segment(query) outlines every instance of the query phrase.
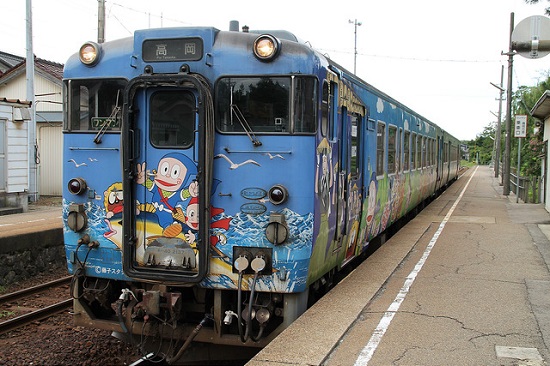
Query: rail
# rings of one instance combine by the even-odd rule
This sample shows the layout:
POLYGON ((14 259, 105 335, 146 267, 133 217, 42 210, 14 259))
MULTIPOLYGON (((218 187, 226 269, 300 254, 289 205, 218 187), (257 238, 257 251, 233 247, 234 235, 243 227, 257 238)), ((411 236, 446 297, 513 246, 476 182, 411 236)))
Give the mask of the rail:
POLYGON ((73 299, 68 299, 52 305, 51 305, 29 313, 10 319, 0 323, 0 334, 2 334, 15 329, 36 321, 44 319, 61 312, 72 307, 73 299))
MULTIPOLYGON (((19 328, 30 323, 50 317, 72 307, 73 299, 67 299, 62 301, 10 319, 0 322, 0 334, 19 328)), ((57 286, 66 285, 70 283, 72 276, 68 276, 48 282, 10 293, 0 295, 0 303, 5 303, 26 297, 34 294, 39 293, 57 286)))

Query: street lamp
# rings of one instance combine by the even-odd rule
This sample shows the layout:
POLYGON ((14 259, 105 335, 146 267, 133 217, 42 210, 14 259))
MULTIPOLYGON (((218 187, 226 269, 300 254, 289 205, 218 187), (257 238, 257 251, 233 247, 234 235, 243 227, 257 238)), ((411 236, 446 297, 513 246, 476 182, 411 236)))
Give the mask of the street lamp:
POLYGON ((357 21, 357 19, 353 20, 355 21, 349 20, 349 23, 354 24, 354 35, 355 39, 354 52, 354 74, 356 74, 356 67, 357 49, 357 27, 362 25, 362 23, 357 21))

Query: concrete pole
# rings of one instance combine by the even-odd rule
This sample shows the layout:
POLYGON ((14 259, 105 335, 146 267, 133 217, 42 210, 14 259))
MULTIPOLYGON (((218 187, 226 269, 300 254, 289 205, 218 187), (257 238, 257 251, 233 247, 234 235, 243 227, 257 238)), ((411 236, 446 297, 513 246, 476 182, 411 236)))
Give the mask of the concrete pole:
POLYGON ((100 44, 105 42, 105 0, 98 0, 98 43, 101 43, 100 44))
POLYGON ((496 149, 496 159, 495 178, 499 176, 500 161, 501 153, 501 125, 502 105, 504 90, 503 86, 504 64, 501 67, 501 78, 499 92, 499 104, 498 117, 496 133, 495 139, 496 149))
POLYGON ((512 97, 512 87, 513 65, 513 60, 514 52, 512 46, 512 33, 514 29, 514 14, 512 11, 510 18, 510 29, 509 52, 505 55, 508 55, 508 69, 507 92, 506 117, 505 148, 503 174, 503 195, 508 196, 510 192, 510 177, 511 131, 512 97))
POLYGON ((357 27, 362 25, 362 23, 357 21, 357 19, 356 19, 353 21, 349 20, 349 23, 354 24, 354 74, 356 74, 356 68, 357 50, 357 27))
POLYGON ((39 197, 38 190, 37 157, 38 145, 37 147, 36 126, 36 114, 34 84, 34 65, 35 63, 33 50, 32 29, 32 0, 26 0, 26 99, 31 102, 31 121, 29 121, 28 130, 28 153, 29 175, 28 180, 29 188, 29 197, 32 202, 37 201, 39 197))

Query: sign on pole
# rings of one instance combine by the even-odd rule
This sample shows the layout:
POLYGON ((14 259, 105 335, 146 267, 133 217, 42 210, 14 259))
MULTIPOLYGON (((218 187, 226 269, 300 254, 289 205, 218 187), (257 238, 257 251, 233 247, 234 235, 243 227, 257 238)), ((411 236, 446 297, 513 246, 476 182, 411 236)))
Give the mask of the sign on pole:
POLYGON ((519 138, 525 138, 527 135, 527 115, 516 115, 515 118, 515 124, 514 137, 519 138))

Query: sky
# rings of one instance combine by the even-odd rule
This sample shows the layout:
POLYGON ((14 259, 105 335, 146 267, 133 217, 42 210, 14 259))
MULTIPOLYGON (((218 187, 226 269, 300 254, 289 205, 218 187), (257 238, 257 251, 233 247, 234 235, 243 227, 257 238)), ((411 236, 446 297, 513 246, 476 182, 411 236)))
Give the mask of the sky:
MULTIPOLYGON (((489 83, 500 84, 502 66, 504 66, 504 88, 507 84, 508 57, 500 53, 509 51, 510 13, 514 12, 514 25, 533 15, 544 15, 544 9, 550 2, 543 0, 537 5, 527 5, 524 0, 463 0, 457 1, 427 0, 340 0, 334 3, 302 0, 279 0, 271 2, 252 0, 217 0, 194 2, 179 0, 106 0, 106 41, 132 36, 134 30, 148 28, 202 26, 213 26, 221 30, 228 30, 230 20, 236 20, 252 29, 286 29, 350 71, 354 69, 355 39, 357 43, 356 70, 359 77, 440 126, 461 140, 472 140, 497 119, 499 90, 489 83), (355 33, 355 21, 361 24, 355 33)), ((98 0, 32 0, 33 53, 38 57, 63 64, 85 41, 97 41, 98 0)), ((26 0, 8 1, 2 5, 0 28, 0 51, 26 57, 26 0)), ((550 57, 530 59, 515 55, 512 82, 515 91, 519 86, 532 86, 547 78, 550 72, 550 57)))

